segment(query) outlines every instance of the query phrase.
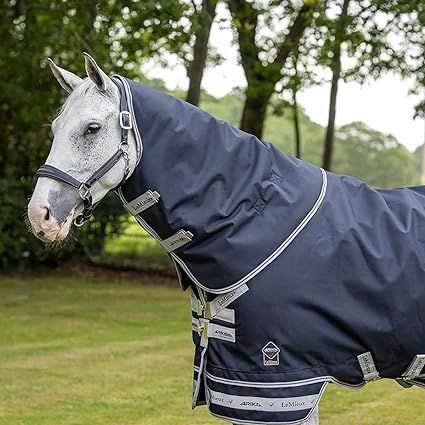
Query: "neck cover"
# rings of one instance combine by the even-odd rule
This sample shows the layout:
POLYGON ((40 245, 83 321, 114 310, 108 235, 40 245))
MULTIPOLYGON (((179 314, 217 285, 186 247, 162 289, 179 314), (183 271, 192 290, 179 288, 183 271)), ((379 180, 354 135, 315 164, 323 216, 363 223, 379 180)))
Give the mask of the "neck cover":
POLYGON ((325 172, 317 167, 287 156, 269 144, 234 128, 191 105, 142 85, 118 77, 125 83, 133 115, 136 139, 143 144, 143 155, 135 171, 120 190, 119 194, 125 206, 146 230, 161 243, 175 263, 182 287, 192 287, 192 317, 195 360, 193 405, 207 403, 213 415, 238 423, 296 423, 309 417, 329 382, 354 387, 379 378, 395 378, 404 386, 425 385, 422 374, 425 358, 425 191, 423 187, 376 191, 357 179, 325 172))

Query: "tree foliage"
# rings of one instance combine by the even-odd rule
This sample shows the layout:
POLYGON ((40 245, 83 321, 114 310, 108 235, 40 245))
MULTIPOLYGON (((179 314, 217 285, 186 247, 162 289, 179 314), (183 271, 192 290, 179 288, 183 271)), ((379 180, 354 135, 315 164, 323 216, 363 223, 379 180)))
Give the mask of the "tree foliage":
POLYGON ((2 77, 0 81, 0 136, 2 143, 0 159, 0 268, 15 265, 31 265, 36 260, 55 261, 62 256, 77 255, 96 255, 102 252, 104 239, 107 234, 120 231, 125 220, 125 212, 113 195, 104 200, 96 211, 94 219, 81 229, 76 231, 64 248, 58 250, 51 246, 47 247, 31 235, 27 230, 24 219, 27 201, 35 183, 34 175, 36 170, 44 161, 50 146, 51 137, 49 124, 65 95, 46 66, 46 58, 50 56, 61 66, 83 76, 82 51, 87 51, 95 56, 108 72, 121 72, 133 77, 141 77, 139 60, 157 49, 165 48, 172 43, 179 43, 181 39, 173 40, 175 27, 181 20, 181 9, 179 1, 146 1, 134 4, 134 9, 130 10, 126 2, 117 1, 101 2, 90 0, 83 2, 74 0, 53 2, 42 0, 35 2, 19 0, 0 2, 0 66, 2 77), (133 29, 130 24, 136 13, 144 23, 135 34, 130 36, 133 29), (134 52, 132 62, 126 48, 134 52))
POLYGON ((418 183, 418 175, 412 154, 391 135, 387 135, 372 129, 361 123, 358 122, 343 126, 336 131, 336 146, 334 171, 358 177, 374 187, 381 188, 389 188, 410 186, 418 183))
POLYGON ((331 9, 320 18, 321 23, 317 28, 323 36, 317 65, 329 68, 332 74, 328 124, 327 129, 323 162, 324 168, 330 169, 332 161, 333 141, 335 128, 336 100, 339 80, 356 81, 362 84, 368 81, 378 79, 385 73, 389 72, 398 74, 404 77, 415 77, 419 81, 424 68, 424 57, 425 35, 422 30, 421 19, 424 15, 424 2, 397 0, 336 0, 329 5, 334 5, 338 12, 333 14, 331 9))
POLYGON ((188 62, 187 67, 187 73, 189 80, 189 86, 186 98, 186 101, 195 105, 199 105, 201 90, 201 83, 208 55, 208 44, 212 25, 215 15, 217 0, 203 0, 199 12, 197 9, 192 20, 192 30, 194 34, 193 52, 192 57, 188 62))
MULTIPOLYGON (((422 150, 418 148, 417 153, 412 154, 391 135, 387 135, 372 129, 362 123, 355 122, 337 129, 335 137, 335 147, 334 170, 339 173, 351 175, 360 179, 377 188, 392 188, 419 184, 421 171, 420 165, 422 150)), ((264 139, 271 142, 290 156, 295 154, 294 134, 292 130, 292 112, 289 108, 283 110, 282 114, 277 115, 271 110, 266 117, 264 139)), ((325 128, 310 120, 301 108, 299 114, 299 122, 300 128, 306 142, 303 151, 303 158, 309 162, 321 166, 323 151, 323 137, 325 133, 325 128)), ((229 95, 219 100, 211 96, 204 96, 201 106, 218 117, 230 122, 234 125, 238 122, 243 105, 243 97, 239 95, 229 95)))
MULTIPOLYGON (((35 183, 34 174, 39 165, 43 163, 50 147, 50 122, 65 95, 46 67, 45 58, 50 56, 63 67, 83 76, 82 51, 87 51, 97 58, 107 72, 116 72, 144 81, 141 65, 150 58, 166 66, 170 53, 177 54, 185 65, 194 83, 194 104, 198 101, 200 81, 206 62, 219 60, 218 53, 207 49, 209 32, 217 0, 169 0, 125 2, 121 0, 99 1, 61 0, 57 2, 12 0, 0 2, 0 70, 0 134, 2 146, 0 157, 0 267, 17 264, 32 264, 34 259, 50 261, 61 256, 101 254, 105 235, 120 232, 127 217, 114 196, 104 200, 89 224, 74 234, 75 239, 59 252, 51 247, 47 248, 27 231, 24 220, 26 204, 35 183)), ((347 16, 342 25, 337 12, 345 0, 226 0, 231 12, 234 31, 248 85, 243 95, 227 96, 222 103, 207 95, 203 104, 234 125, 241 124, 242 129, 269 139, 291 155, 295 153, 292 122, 297 117, 298 148, 303 135, 303 159, 318 164, 322 163, 324 129, 308 119, 296 103, 296 93, 304 87, 321 82, 318 69, 336 69, 335 54, 342 59, 335 79, 355 80, 360 82, 379 77, 385 72, 396 72, 405 77, 414 77, 416 93, 422 92, 425 84, 425 3, 412 0, 347 0, 347 16)), ((413 167, 410 153, 393 138, 370 129, 358 122, 337 130, 335 136, 334 167, 336 171, 354 175, 375 186, 388 187, 418 183, 418 174, 413 167)), ((163 89, 163 83, 156 79, 149 83, 163 89)), ((425 110, 423 104, 418 106, 418 112, 425 110)))
POLYGON ((261 139, 268 104, 274 92, 277 84, 282 79, 282 69, 289 57, 296 52, 305 31, 310 25, 315 16, 316 9, 320 9, 321 0, 304 1, 301 6, 296 2, 289 0, 283 1, 249 2, 245 0, 228 0, 239 45, 241 61, 247 81, 244 106, 240 125, 241 129, 256 135, 261 139))

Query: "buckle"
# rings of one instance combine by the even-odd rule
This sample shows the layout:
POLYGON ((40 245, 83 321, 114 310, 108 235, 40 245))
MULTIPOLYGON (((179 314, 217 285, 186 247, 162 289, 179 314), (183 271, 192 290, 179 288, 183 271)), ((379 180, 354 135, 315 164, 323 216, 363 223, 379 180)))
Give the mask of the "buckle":
POLYGON ((78 227, 82 227, 86 221, 83 214, 81 213, 76 217, 74 219, 74 225, 78 227))
POLYGON ((132 128, 131 115, 129 111, 121 111, 119 115, 119 121, 121 128, 127 130, 131 130, 132 128))
POLYGON ((78 191, 79 195, 83 200, 87 198, 87 196, 89 193, 89 188, 85 185, 87 184, 83 183, 79 186, 78 191))
POLYGON ((127 141, 121 141, 119 145, 119 149, 122 150, 124 155, 129 155, 129 145, 127 141))
POLYGON ((206 339, 208 339, 208 323, 206 322, 202 323, 201 322, 198 326, 198 335, 203 338, 206 339))

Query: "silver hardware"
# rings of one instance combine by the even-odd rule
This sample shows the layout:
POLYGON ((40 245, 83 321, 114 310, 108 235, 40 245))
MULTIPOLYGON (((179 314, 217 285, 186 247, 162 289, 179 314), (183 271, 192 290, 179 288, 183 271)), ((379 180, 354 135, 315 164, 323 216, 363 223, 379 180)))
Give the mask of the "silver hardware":
POLYGON ((119 115, 119 121, 121 128, 127 130, 131 130, 132 128, 132 126, 131 115, 129 111, 121 111, 119 115), (128 124, 125 124, 124 122, 124 118, 125 116, 128 120, 128 124))
POLYGON ((409 380, 421 377, 421 374, 425 366, 425 355, 423 354, 419 354, 415 356, 405 372, 403 373, 402 378, 406 380, 409 380))
POLYGON ((73 221, 74 225, 77 227, 81 227, 85 224, 86 220, 78 221, 78 219, 80 215, 78 215, 73 221))
POLYGON ((357 356, 358 360, 364 376, 364 380, 367 381, 372 381, 380 379, 379 373, 376 368, 371 352, 367 352, 357 356))
POLYGON ((138 197, 128 203, 124 203, 124 207, 133 215, 136 215, 144 211, 153 205, 157 203, 160 197, 159 192, 155 191, 148 190, 148 191, 144 193, 138 197))
POLYGON ((176 233, 168 238, 165 239, 160 242, 163 247, 167 252, 171 252, 183 246, 191 241, 194 235, 190 232, 182 229, 176 233))
POLYGON ((87 195, 90 193, 88 188, 85 183, 83 183, 79 186, 78 191, 79 195, 82 199, 86 199, 87 195))

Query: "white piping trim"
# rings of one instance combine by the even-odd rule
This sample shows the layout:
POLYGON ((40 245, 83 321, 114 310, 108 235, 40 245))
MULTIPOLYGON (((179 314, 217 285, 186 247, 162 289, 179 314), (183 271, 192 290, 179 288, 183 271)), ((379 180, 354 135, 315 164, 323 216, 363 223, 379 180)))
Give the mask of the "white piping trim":
MULTIPOLYGON (((196 408, 196 403, 198 398, 201 385, 202 373, 198 373, 198 378, 193 392, 192 403, 192 409, 196 408)), ((200 371, 202 370, 204 366, 204 362, 206 361, 206 351, 208 346, 208 342, 207 340, 207 345, 202 349, 199 369, 200 371)))
POLYGON ((244 381, 232 380, 215 376, 207 372, 207 378, 215 382, 228 385, 244 387, 265 388, 270 388, 274 389, 279 388, 293 387, 309 385, 325 382, 331 382, 328 376, 319 377, 315 378, 311 378, 304 380, 300 380, 289 382, 260 382, 244 381))
POLYGON ((132 96, 130 88, 128 83, 126 79, 119 75, 114 75, 114 77, 118 78, 123 84, 131 114, 133 123, 132 128, 136 141, 137 152, 136 165, 137 166, 141 159, 143 152, 143 144, 141 136, 139 132, 136 120, 133 104, 132 96))
POLYGON ((412 380, 411 380, 407 381, 407 382, 421 388, 425 389, 425 383, 423 382, 412 380))
MULTIPOLYGON (((249 281, 259 273, 277 258, 293 241, 306 226, 316 213, 321 205, 325 197, 327 188, 327 176, 325 171, 321 168, 322 178, 322 186, 318 198, 313 206, 303 219, 293 231, 274 252, 255 268, 245 276, 233 284, 221 289, 211 289, 199 282, 186 265, 183 260, 178 257, 174 252, 168 253, 177 264, 178 263, 196 285, 209 293, 216 294, 221 294, 232 290, 249 281)), ((135 216, 136 219, 145 230, 159 242, 162 240, 157 233, 139 216, 135 216)), ((118 191, 122 202, 127 202, 122 193, 121 187, 118 191)))
POLYGON ((274 425, 285 425, 289 424, 294 425, 302 425, 306 421, 308 421, 311 416, 316 409, 319 403, 328 384, 327 382, 324 382, 320 392, 319 392, 317 401, 310 411, 307 416, 301 419, 294 421, 276 422, 262 421, 258 421, 252 422, 248 420, 242 420, 219 415, 215 413, 211 412, 210 402, 209 397, 209 390, 206 391, 206 400, 207 404, 210 414, 221 419, 232 422, 232 424, 237 425, 257 425, 261 424, 274 425))
POLYGON ((254 277, 272 262, 285 250, 304 228, 313 217, 318 210, 324 199, 327 188, 327 176, 325 171, 321 169, 323 181, 321 190, 317 199, 311 210, 307 214, 304 218, 294 230, 274 252, 255 268, 244 277, 235 283, 219 290, 209 288, 200 283, 188 268, 184 262, 175 253, 171 253, 171 255, 175 260, 179 264, 192 280, 195 284, 210 293, 219 294, 230 291, 247 282, 254 277))
POLYGON ((199 330, 199 320, 193 317, 192 318, 192 331, 197 332, 198 334, 199 330))
POLYGON ((178 266, 174 259, 170 257, 170 258, 173 263, 178 278, 179 284, 182 290, 184 291, 185 289, 183 285, 183 280, 180 269, 176 266, 178 266))
POLYGON ((309 385, 324 382, 333 383, 338 385, 355 389, 365 386, 365 382, 358 384, 349 384, 338 380, 331 376, 322 376, 314 378, 309 378, 305 380, 300 380, 289 382, 259 382, 245 381, 233 380, 215 376, 207 372, 206 374, 207 378, 213 381, 221 384, 237 386, 243 387, 266 388, 281 388, 299 386, 309 385))

